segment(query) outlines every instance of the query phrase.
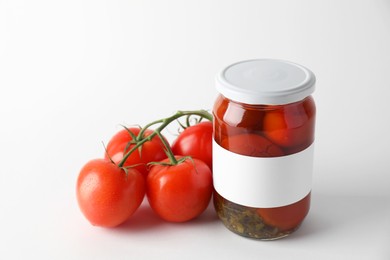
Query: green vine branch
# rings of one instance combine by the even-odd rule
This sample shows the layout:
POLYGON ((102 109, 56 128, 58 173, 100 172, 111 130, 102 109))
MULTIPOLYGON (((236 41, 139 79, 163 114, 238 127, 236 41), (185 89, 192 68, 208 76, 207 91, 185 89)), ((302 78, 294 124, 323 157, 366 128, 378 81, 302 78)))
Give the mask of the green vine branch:
POLYGON ((182 117, 186 116, 188 122, 190 116, 199 116, 200 120, 204 118, 210 121, 213 121, 213 116, 208 111, 204 110, 192 110, 188 111, 178 111, 172 116, 154 121, 144 126, 140 131, 138 135, 135 139, 137 140, 136 144, 125 154, 121 160, 118 165, 119 167, 123 167, 128 157, 137 149, 142 146, 145 142, 150 141, 157 135, 161 140, 164 146, 171 165, 175 165, 179 163, 179 162, 175 157, 169 145, 161 133, 163 129, 165 129, 169 124, 178 119, 182 117), (145 137, 144 136, 145 131, 155 125, 159 125, 153 132, 153 133, 145 137))

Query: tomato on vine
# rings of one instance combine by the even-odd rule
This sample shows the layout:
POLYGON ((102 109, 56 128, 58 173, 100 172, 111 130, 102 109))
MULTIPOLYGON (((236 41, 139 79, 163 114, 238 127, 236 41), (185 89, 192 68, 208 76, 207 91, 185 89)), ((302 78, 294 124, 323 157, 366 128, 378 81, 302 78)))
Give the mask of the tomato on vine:
MULTIPOLYGON (((141 130, 140 128, 133 127, 131 128, 123 129, 115 134, 111 139, 108 144, 106 148, 105 158, 107 159, 111 158, 116 164, 120 164, 125 154, 135 147, 138 141, 146 138, 152 134, 154 130, 146 129, 144 132, 142 137, 138 136, 141 130)), ((164 146, 160 138, 154 136, 151 140, 145 142, 136 150, 130 154, 123 164, 124 167, 133 166, 146 177, 148 171, 147 164, 150 162, 163 160, 167 157, 164 150, 164 146)))
POLYGON ((81 211, 91 224, 104 227, 113 227, 119 225, 125 221, 135 212, 142 202, 146 191, 145 180, 147 175, 150 206, 164 219, 177 222, 186 221, 195 217, 202 213, 210 202, 212 188, 211 169, 202 161, 187 157, 175 158, 167 141, 163 136, 161 132, 167 125, 181 117, 194 115, 211 120, 212 116, 207 111, 201 110, 199 111, 179 111, 173 116, 152 122, 141 129, 137 128, 124 129, 116 134, 107 145, 105 159, 96 159, 89 162, 81 169, 77 182, 76 189, 77 200, 81 211), (162 161, 162 165, 156 165, 152 167, 152 174, 148 173, 147 165, 168 157, 170 158, 162 161), (156 124, 161 124, 154 130, 150 130, 149 127, 156 124))
POLYGON ((172 144, 172 150, 175 155, 191 156, 191 157, 199 159, 203 161, 212 169, 212 141, 213 127, 212 122, 208 121, 204 121, 206 122, 201 122, 186 128, 184 130, 172 144))
POLYGON ((80 209, 89 222, 94 226, 109 227, 114 227, 119 225, 124 222, 135 212, 142 202, 145 194, 145 181, 141 174, 135 169, 130 168, 126 169, 121 168, 110 161, 105 159, 96 159, 88 162, 81 170, 77 180, 76 193, 78 202, 80 209))
POLYGON ((170 159, 166 159, 159 164, 153 165, 147 178, 147 197, 150 205, 154 212, 163 219, 170 222, 184 222, 195 218, 205 211, 210 201, 213 189, 212 186, 212 176, 210 168, 203 161, 186 157, 175 157, 178 163, 171 165, 170 159))

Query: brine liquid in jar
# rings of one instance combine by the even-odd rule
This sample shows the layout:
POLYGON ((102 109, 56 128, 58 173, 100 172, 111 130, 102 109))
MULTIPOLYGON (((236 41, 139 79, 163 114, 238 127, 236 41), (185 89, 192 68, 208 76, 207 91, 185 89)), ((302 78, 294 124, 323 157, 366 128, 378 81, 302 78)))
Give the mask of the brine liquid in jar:
POLYGON ((213 156, 214 203, 217 214, 226 227, 239 235, 264 240, 271 240, 287 236, 297 229, 309 212, 313 163, 315 119, 315 104, 311 95, 314 91, 315 77, 311 71, 300 65, 282 60, 261 59, 239 62, 225 68, 217 75, 216 86, 219 93, 213 108, 214 121, 213 156))

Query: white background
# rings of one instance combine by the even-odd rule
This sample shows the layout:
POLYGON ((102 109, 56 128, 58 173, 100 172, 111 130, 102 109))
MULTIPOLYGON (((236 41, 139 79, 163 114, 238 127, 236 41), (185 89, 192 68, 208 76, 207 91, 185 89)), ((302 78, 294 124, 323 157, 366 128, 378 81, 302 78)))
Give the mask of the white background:
POLYGON ((340 1, 242 0, 198 1, 97 0, 37 1, 0 0, 0 259, 13 259, 183 259, 390 259, 390 185, 389 158, 390 136, 389 132, 390 92, 390 0, 340 1), (240 237, 226 230, 216 218, 212 206, 197 220, 183 224, 170 224, 159 220, 145 204, 125 225, 114 229, 104 229, 91 226, 80 213, 75 198, 75 185, 79 169, 89 160, 103 155, 102 141, 107 143, 110 137, 121 128, 120 124, 141 124, 170 115, 178 109, 210 109, 217 93, 214 88, 214 76, 223 67, 237 61, 252 58, 278 58, 294 61, 310 68, 317 76, 316 98, 318 113, 312 207, 309 215, 301 228, 289 238, 271 242, 256 241, 240 237))

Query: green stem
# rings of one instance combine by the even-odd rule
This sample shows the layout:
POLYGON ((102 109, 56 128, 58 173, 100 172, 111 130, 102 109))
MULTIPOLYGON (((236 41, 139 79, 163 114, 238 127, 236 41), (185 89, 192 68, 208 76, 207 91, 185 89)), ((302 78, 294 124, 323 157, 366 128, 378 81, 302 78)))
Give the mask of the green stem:
POLYGON ((119 167, 123 167, 124 164, 129 156, 138 148, 146 142, 151 140, 157 135, 159 135, 163 143, 166 148, 168 157, 173 165, 178 163, 165 139, 161 136, 161 131, 166 127, 172 122, 184 116, 192 116, 190 115, 199 116, 205 118, 210 121, 214 120, 211 114, 205 110, 195 110, 193 111, 178 111, 173 115, 169 117, 151 122, 142 128, 137 138, 138 139, 136 145, 126 153, 118 165, 119 167), (153 133, 146 137, 143 137, 146 130, 156 124, 161 124, 158 128, 155 129, 153 133))
POLYGON ((173 153, 172 150, 167 142, 160 132, 157 132, 157 134, 159 137, 165 148, 165 153, 166 151, 167 157, 168 157, 171 164, 174 165, 178 164, 178 162, 173 153))
POLYGON ((194 110, 192 111, 178 111, 173 115, 169 117, 162 119, 157 120, 152 122, 148 124, 144 127, 141 130, 138 136, 142 141, 144 133, 149 127, 150 127, 156 124, 157 124, 161 123, 162 125, 154 131, 158 130, 160 131, 162 130, 168 125, 172 122, 184 116, 189 116, 193 115, 198 116, 205 118, 210 121, 214 120, 213 119, 213 118, 212 114, 211 114, 205 110, 194 110))

